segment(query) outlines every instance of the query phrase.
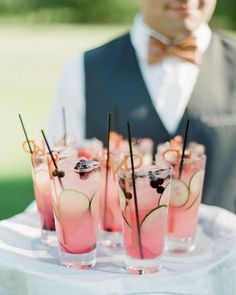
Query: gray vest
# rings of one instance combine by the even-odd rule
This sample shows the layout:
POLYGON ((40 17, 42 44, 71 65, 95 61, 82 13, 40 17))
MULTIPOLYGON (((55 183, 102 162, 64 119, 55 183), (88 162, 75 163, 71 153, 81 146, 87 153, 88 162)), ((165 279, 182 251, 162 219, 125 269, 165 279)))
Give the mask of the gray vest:
MULTIPOLYGON (((217 205, 233 211, 236 197, 236 158, 234 154, 236 150, 236 46, 214 32, 211 43, 204 56, 200 71, 199 77, 192 93, 188 106, 188 113, 191 121, 189 139, 206 145, 207 163, 205 186, 203 197, 203 202, 213 205, 217 205)), ((161 121, 154 107, 142 76, 134 50, 130 41, 130 36, 127 34, 85 54, 85 83, 86 105, 86 138, 96 137, 104 141, 106 137, 106 122, 107 112, 113 111, 115 106, 119 111, 120 127, 120 133, 127 137, 126 126, 127 119, 131 122, 133 137, 150 137, 157 144, 168 140, 176 134, 184 134, 184 118, 181 122, 176 133, 170 135, 161 121)))

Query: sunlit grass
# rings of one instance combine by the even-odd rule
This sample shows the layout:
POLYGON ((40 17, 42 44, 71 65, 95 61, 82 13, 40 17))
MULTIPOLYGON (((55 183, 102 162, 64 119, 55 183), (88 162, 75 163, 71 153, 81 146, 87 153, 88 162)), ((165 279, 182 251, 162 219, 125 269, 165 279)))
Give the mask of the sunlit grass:
POLYGON ((1 164, 0 177, 16 176, 18 177, 29 173, 29 157, 22 152, 21 144, 24 139, 17 114, 22 113, 30 138, 40 138, 39 130, 46 127, 48 113, 58 79, 63 66, 70 57, 78 52, 94 47, 118 35, 127 30, 127 27, 115 26, 86 26, 82 25, 74 26, 70 25, 44 26, 27 26, 23 27, 7 26, 0 26, 0 63, 1 67, 0 74, 0 95, 1 103, 0 112, 1 122, 0 126, 1 142, 0 148, 1 160, 1 164))

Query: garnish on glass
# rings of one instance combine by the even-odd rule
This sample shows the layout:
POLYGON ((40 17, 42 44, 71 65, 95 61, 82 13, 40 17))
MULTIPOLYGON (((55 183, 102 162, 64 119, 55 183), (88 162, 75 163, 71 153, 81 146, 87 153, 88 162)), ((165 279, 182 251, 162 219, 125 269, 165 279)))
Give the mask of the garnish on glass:
POLYGON ((31 142, 28 137, 24 124, 22 119, 21 114, 18 114, 21 124, 23 131, 26 139, 27 145, 28 143, 29 150, 31 154, 32 155, 33 155, 33 151, 30 143, 31 142))
POLYGON ((53 156, 53 154, 47 139, 43 130, 41 130, 41 132, 45 141, 47 147, 52 161, 55 168, 56 169, 52 172, 53 176, 58 177, 59 182, 62 188, 63 188, 63 185, 61 179, 62 178, 65 176, 65 172, 63 171, 59 171, 58 168, 57 164, 53 156))

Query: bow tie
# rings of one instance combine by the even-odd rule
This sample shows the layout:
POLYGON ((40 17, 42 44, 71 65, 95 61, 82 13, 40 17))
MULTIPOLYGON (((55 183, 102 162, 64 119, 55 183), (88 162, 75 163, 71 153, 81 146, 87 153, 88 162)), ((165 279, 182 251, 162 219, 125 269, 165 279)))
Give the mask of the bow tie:
POLYGON ((148 64, 151 65, 159 62, 162 60, 167 57, 173 56, 192 63, 195 64, 199 65, 201 62, 201 56, 197 47, 196 39, 192 36, 188 36, 188 37, 181 41, 181 43, 175 44, 169 44, 167 45, 156 39, 152 37, 150 37, 149 41, 149 45, 148 64))

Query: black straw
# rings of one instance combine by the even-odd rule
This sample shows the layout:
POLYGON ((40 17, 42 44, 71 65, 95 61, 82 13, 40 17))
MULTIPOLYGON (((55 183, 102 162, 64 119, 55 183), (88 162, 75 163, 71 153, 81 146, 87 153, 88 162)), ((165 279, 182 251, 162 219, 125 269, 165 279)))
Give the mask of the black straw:
POLYGON ((63 123, 64 133, 64 144, 66 147, 67 143, 67 135, 66 120, 65 107, 63 107, 62 110, 63 123))
POLYGON ((42 129, 41 132, 42 134, 48 149, 50 155, 56 170, 58 171, 58 168, 56 162, 54 158, 50 147, 44 132, 42 129))
POLYGON ((142 245, 140 228, 139 223, 140 225, 139 221, 138 206, 136 189, 135 176, 134 164, 133 159, 132 142, 132 138, 130 124, 128 121, 127 123, 128 137, 130 153, 131 162, 132 176, 132 180, 134 195, 135 210, 137 227, 138 235, 138 239, 140 255, 141 259, 143 259, 143 252, 142 245))
POLYGON ((111 114, 110 111, 107 115, 107 140, 106 144, 107 150, 106 169, 105 182, 105 190, 104 207, 103 224, 105 230, 106 220, 106 216, 107 202, 107 198, 108 180, 108 172, 109 168, 110 152, 110 140, 111 122, 111 114))
POLYGON ((180 163, 179 172, 179 180, 181 177, 182 171, 184 158, 185 154, 185 151, 187 143, 188 132, 189 126, 189 120, 188 118, 186 124, 185 128, 184 141, 183 146, 181 159, 180 163))
POLYGON ((59 175, 58 167, 52 153, 52 151, 45 135, 44 131, 42 129, 41 132, 42 134, 48 149, 50 155, 54 165, 55 169, 56 170, 58 179, 62 189, 63 189, 63 186, 61 178, 59 175))
POLYGON ((20 114, 18 114, 20 120, 24 133, 25 136, 29 147, 30 153, 33 154, 33 151, 30 144, 26 131, 24 125, 22 118, 20 114))

